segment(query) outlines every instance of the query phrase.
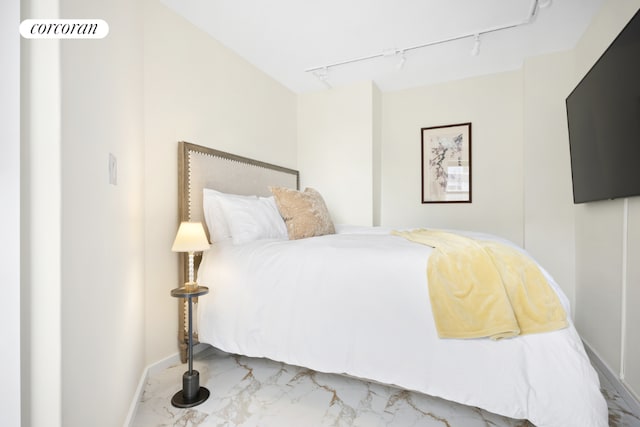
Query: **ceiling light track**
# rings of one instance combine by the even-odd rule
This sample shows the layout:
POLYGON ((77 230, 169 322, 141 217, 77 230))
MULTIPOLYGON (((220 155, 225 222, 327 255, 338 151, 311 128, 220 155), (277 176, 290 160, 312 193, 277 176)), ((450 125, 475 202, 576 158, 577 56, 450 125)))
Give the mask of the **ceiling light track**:
POLYGON ((529 12, 526 19, 515 23, 492 27, 487 28, 481 31, 466 33, 456 36, 407 47, 403 48, 388 49, 379 53, 336 62, 325 65, 309 68, 303 71, 313 73, 326 87, 331 88, 331 86, 327 80, 329 69, 336 67, 377 58, 395 56, 399 57, 398 69, 402 68, 406 60, 405 54, 410 51, 455 41, 468 38, 473 38, 474 42, 473 48, 471 52, 474 56, 478 55, 480 46, 480 36, 483 35, 527 25, 533 22, 537 14, 539 8, 545 8, 549 6, 552 0, 532 0, 529 12))

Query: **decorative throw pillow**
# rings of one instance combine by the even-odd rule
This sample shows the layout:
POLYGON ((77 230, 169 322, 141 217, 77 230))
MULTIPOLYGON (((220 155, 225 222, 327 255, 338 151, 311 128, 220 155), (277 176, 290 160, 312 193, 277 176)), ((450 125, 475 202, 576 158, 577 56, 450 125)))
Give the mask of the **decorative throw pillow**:
POLYGON ((335 233, 335 229, 326 205, 320 193, 311 188, 306 188, 304 192, 282 187, 269 187, 275 198, 278 209, 286 224, 288 233, 289 239, 292 240, 335 233))

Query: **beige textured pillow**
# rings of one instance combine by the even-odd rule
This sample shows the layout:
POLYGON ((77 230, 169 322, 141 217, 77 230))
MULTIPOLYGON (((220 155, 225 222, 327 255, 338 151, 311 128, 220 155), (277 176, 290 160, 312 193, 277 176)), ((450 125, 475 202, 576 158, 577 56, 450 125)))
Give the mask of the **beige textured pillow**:
POLYGON ((320 193, 311 188, 306 188, 304 192, 282 187, 269 187, 273 194, 280 213, 285 222, 290 240, 292 240, 335 233, 335 229, 326 205, 320 193))

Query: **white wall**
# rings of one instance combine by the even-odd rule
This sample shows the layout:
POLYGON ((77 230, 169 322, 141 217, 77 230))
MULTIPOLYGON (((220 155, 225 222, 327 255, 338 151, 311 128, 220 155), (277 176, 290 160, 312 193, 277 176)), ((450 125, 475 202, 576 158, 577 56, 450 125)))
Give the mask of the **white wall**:
POLYGON ((16 0, 3 1, 0 7, 0 55, 3 59, 2 79, 0 77, 0 115, 3 119, 0 134, 0 196, 3 202, 0 211, 0 236, 2 236, 2 245, 0 249, 0 275, 3 279, 0 285, 0 292, 7 297, 0 298, 0 324, 14 326, 1 328, 0 339, 5 344, 0 355, 0 383, 3 387, 0 391, 0 425, 19 426, 21 421, 21 372, 20 347, 21 343, 20 330, 20 307, 21 303, 20 286, 20 138, 20 38, 15 26, 20 22, 20 2, 16 0))
MULTIPOLYGON (((576 239, 576 324, 584 339, 613 371, 617 372, 636 396, 640 396, 640 316, 636 307, 640 304, 640 276, 637 265, 640 258, 640 237, 638 231, 640 225, 639 196, 625 200, 603 201, 577 205, 575 209, 576 239)), ((640 0, 608 0, 595 18, 575 49, 576 71, 573 84, 577 84, 640 7, 640 0)))
MULTIPOLYGON (((34 427, 56 427, 62 425, 61 412, 61 295, 62 291, 61 274, 61 133, 60 43, 56 40, 23 40, 21 47, 21 184, 21 320, 22 402, 22 424, 34 427)), ((37 16, 58 17, 59 2, 55 0, 33 0, 20 2, 23 16, 37 16)))
POLYGON ((571 180, 570 159, 566 119, 565 98, 573 88, 574 62, 573 52, 562 52, 528 59, 523 66, 524 98, 524 201, 525 247, 553 276, 570 300, 572 307, 575 307, 575 256, 574 213, 571 180))
POLYGON ((60 15, 64 17, 83 17, 104 19, 110 26, 109 36, 100 40, 64 40, 60 42, 61 97, 62 259, 61 323, 62 327, 62 426, 122 426, 144 366, 144 276, 143 153, 142 4, 126 0, 60 0, 60 15), (117 158, 117 186, 109 183, 109 153, 117 158))
POLYGON ((623 200, 590 203, 576 206, 576 308, 575 313, 576 325, 583 338, 609 366, 615 373, 620 372, 621 330, 621 324, 623 303, 622 298, 622 273, 623 264, 622 255, 623 245, 622 240, 623 200))
POLYGON ((640 257, 640 197, 635 197, 628 200, 628 214, 627 253, 626 258, 627 262, 626 293, 624 300, 626 304, 625 317, 626 330, 624 332, 625 343, 624 348, 624 380, 633 390, 636 396, 640 398, 640 340, 638 330, 640 323, 640 310, 636 309, 640 301, 640 257))
POLYGON ((522 245, 523 237, 523 105, 522 72, 517 71, 484 76, 441 84, 382 94, 382 167, 381 224, 388 226, 416 226, 470 229, 496 234, 522 245), (421 128, 472 121, 472 204, 421 204, 421 128))
POLYGON ((363 82, 345 87, 334 88, 314 93, 303 94, 298 97, 298 167, 301 171, 301 189, 307 186, 315 188, 323 195, 334 222, 340 224, 373 225, 373 167, 374 145, 374 94, 379 90, 370 82, 363 82))
POLYGON ((377 226, 381 225, 382 193, 382 94, 374 83, 373 100, 372 104, 373 114, 373 151, 372 155, 373 165, 373 225, 377 226))
POLYGON ((292 168, 296 168, 296 95, 273 80, 156 0, 144 0, 144 106, 145 158, 144 165, 145 187, 145 254, 144 263, 146 288, 145 305, 145 345, 146 363, 153 363, 177 352, 178 311, 177 301, 170 296, 170 290, 181 285, 178 281, 178 256, 170 250, 178 226, 177 197, 177 163, 178 141, 182 140, 292 168))

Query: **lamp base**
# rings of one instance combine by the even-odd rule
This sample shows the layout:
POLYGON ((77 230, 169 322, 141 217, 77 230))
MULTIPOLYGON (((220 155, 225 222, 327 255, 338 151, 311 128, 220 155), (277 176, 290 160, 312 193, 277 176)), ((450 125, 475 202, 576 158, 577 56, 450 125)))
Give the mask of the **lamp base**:
POLYGON ((183 391, 181 390, 176 393, 172 398, 171 402, 174 407, 183 408, 188 408, 193 407, 199 405, 207 400, 210 395, 209 389, 200 386, 199 391, 194 399, 187 401, 185 400, 183 391))
POLYGON ((183 376, 183 389, 175 394, 172 399, 171 402, 173 406, 181 408, 189 408, 200 404, 207 400, 210 394, 209 390, 204 387, 199 387, 199 375, 198 371, 194 370, 185 372, 183 376))

